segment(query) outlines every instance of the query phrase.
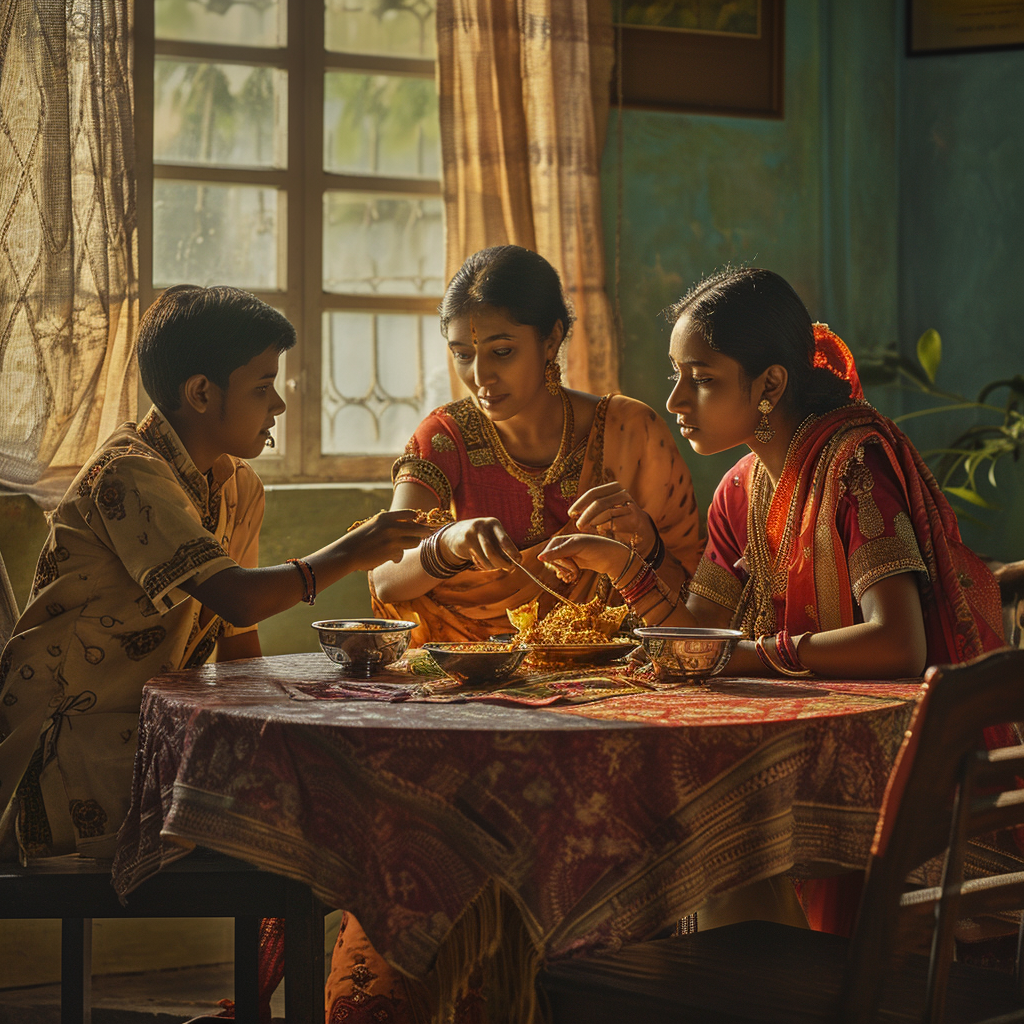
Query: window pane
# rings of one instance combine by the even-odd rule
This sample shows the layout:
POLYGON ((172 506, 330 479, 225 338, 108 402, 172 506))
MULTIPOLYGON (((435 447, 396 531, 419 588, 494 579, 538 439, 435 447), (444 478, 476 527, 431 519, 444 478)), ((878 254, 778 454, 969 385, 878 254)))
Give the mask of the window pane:
POLYGON ((286 45, 286 0, 262 0, 244 3, 231 0, 155 0, 155 34, 158 39, 179 40, 199 42, 216 42, 220 44, 274 47, 286 45))
POLYGON ((409 177, 439 178, 440 174, 439 124, 436 85, 432 79, 334 72, 325 74, 324 137, 324 166, 329 172, 409 177))
POLYGON ((436 59, 435 0, 327 0, 325 15, 325 44, 328 51, 436 59))
POLYGON ((185 282, 202 285, 224 284, 253 289, 271 290, 284 286, 279 278, 279 241, 283 232, 283 208, 279 213, 279 192, 270 188, 234 185, 224 186, 157 179, 154 183, 154 231, 153 274, 155 288, 185 282))
POLYGON ((247 167, 285 167, 287 150, 287 74, 280 70, 266 67, 186 61, 156 57, 155 68, 154 160, 160 162, 247 167))
POLYGON ((443 290, 443 263, 444 255, 442 202, 440 198, 405 198, 373 194, 333 191, 324 194, 323 285, 325 292, 394 295, 440 295, 443 290))
POLYGON ((435 317, 406 314, 350 312, 328 312, 323 314, 322 426, 321 448, 324 455, 368 454, 394 455, 402 451, 423 416, 451 398, 445 346, 435 317))

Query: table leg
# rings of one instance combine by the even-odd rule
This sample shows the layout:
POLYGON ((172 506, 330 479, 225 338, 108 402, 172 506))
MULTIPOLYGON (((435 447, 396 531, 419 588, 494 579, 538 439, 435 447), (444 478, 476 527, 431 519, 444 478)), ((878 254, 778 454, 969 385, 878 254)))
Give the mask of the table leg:
POLYGON ((234 987, 235 1019, 239 1022, 250 1021, 259 1022, 259 937, 260 917, 246 916, 234 918, 234 987))
POLYGON ((324 923, 325 907, 307 885, 290 880, 287 884, 287 910, 285 922, 285 1013, 287 1021, 318 1023, 325 1020, 324 991, 324 923))
POLYGON ((92 936, 92 920, 88 918, 63 918, 61 933, 61 1024, 91 1024, 92 936))

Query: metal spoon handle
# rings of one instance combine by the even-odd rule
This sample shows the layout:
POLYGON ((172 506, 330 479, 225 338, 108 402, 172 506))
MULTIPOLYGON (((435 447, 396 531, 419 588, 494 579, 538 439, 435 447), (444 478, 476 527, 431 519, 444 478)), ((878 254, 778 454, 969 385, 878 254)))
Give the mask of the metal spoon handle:
POLYGON ((562 602, 572 607, 577 608, 581 607, 577 603, 563 596, 543 582, 543 581, 527 569, 521 562, 518 567, 532 580, 542 589, 562 602))

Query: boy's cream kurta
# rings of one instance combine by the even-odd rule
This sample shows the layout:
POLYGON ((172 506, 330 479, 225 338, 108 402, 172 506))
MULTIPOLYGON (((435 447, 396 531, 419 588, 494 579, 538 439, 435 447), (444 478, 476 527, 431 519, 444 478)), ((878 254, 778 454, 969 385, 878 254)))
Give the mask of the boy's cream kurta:
POLYGON ((154 408, 141 424, 125 423, 96 452, 50 517, 50 535, 38 561, 31 599, 0 659, 0 808, 8 808, 0 835, 14 824, 23 858, 78 852, 93 857, 112 857, 117 831, 128 809, 142 688, 154 674, 204 664, 220 635, 237 632, 180 588, 184 581, 200 582, 232 564, 255 568, 265 498, 259 477, 245 462, 226 455, 218 459, 207 476, 200 474, 167 421, 154 408))

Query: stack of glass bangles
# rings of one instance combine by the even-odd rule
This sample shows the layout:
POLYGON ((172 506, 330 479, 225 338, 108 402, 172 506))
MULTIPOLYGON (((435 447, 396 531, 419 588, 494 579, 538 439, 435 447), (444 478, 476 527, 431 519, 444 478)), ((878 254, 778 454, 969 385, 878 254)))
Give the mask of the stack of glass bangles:
POLYGON ((773 635, 763 634, 755 638, 755 651, 761 661, 772 673, 792 677, 805 677, 813 675, 813 672, 805 667, 799 658, 798 651, 799 644, 809 632, 793 637, 784 628, 773 635), (774 645, 770 648, 766 642, 774 639, 774 645))
POLYGON ((455 523, 449 523, 432 534, 423 541, 420 546, 420 558, 421 566, 428 575, 436 579, 449 579, 463 571, 472 567, 474 563, 470 559, 457 563, 452 563, 443 555, 439 547, 440 537, 455 523))

